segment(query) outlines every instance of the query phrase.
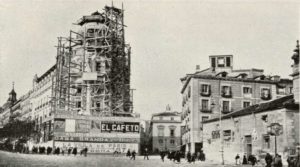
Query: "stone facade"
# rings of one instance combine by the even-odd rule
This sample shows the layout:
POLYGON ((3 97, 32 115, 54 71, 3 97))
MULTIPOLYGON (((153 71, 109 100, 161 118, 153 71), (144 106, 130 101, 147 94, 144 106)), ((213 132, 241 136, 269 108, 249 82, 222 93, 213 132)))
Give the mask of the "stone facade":
POLYGON ((161 113, 155 114, 152 117, 150 125, 151 139, 152 147, 152 151, 156 153, 160 151, 168 150, 171 151, 180 150, 181 142, 181 117, 179 113, 175 112, 165 112, 161 113))
POLYGON ((282 79, 278 76, 266 76, 263 74, 263 70, 257 69, 247 69, 233 70, 233 56, 229 55, 221 55, 219 56, 210 56, 211 67, 201 71, 198 71, 193 74, 188 74, 183 78, 181 79, 183 86, 181 91, 182 95, 182 118, 184 127, 184 131, 182 137, 182 141, 186 151, 197 152, 201 150, 202 146, 202 121, 208 119, 219 117, 220 113, 225 114, 242 109, 249 106, 279 98, 292 93, 292 81, 288 79, 282 79), (218 60, 219 59, 223 59, 220 66, 218 60))
POLYGON ((236 154, 249 156, 250 154, 254 155, 263 162, 264 157, 268 152, 274 155, 275 149, 275 137, 269 133, 268 127, 273 123, 278 123, 283 126, 281 133, 277 137, 277 153, 283 156, 283 162, 285 162, 288 155, 295 153, 297 144, 299 144, 299 131, 295 130, 299 128, 299 110, 294 108, 293 109, 283 108, 284 102, 287 102, 293 98, 290 96, 288 97, 283 97, 286 99, 279 101, 274 100, 274 103, 281 103, 280 105, 276 104, 270 104, 262 106, 258 105, 255 107, 251 107, 245 111, 241 110, 223 117, 222 120, 216 119, 205 121, 203 124, 204 133, 203 138, 203 149, 208 160, 212 160, 221 163, 222 159, 222 155, 220 151, 223 151, 223 156, 226 163, 234 163, 236 154), (277 105, 277 107, 273 107, 273 105, 277 105))

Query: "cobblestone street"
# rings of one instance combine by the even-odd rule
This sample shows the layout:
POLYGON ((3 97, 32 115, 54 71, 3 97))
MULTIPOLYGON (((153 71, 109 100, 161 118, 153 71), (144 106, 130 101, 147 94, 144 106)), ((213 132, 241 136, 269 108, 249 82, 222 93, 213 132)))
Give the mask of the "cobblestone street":
MULTIPOLYGON (((91 155, 87 157, 79 156, 76 157, 72 156, 66 156, 68 155, 63 156, 51 155, 23 154, 6 152, 0 151, 0 167, 8 166, 19 167, 27 167, 31 166, 38 167, 40 166, 55 167, 61 166, 66 167, 76 167, 87 166, 92 167, 96 166, 107 167, 130 167, 134 166, 139 167, 157 167, 161 166, 168 167, 187 166, 190 167, 199 166, 210 167, 222 166, 214 164, 209 164, 206 162, 197 162, 194 164, 190 164, 186 162, 186 161, 182 159, 181 163, 177 164, 166 159, 163 163, 158 156, 149 156, 150 160, 144 160, 142 156, 137 156, 136 161, 130 160, 126 156, 115 157, 108 155, 91 155)), ((234 166, 232 165, 224 165, 227 166, 234 166)))

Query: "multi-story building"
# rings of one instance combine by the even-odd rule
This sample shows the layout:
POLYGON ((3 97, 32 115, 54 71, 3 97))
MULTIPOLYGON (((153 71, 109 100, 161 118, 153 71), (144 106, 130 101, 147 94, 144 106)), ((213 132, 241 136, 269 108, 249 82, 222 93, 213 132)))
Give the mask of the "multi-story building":
MULTIPOLYGON (((82 17, 76 24, 80 26, 77 32, 71 31, 68 38, 59 38, 58 42, 57 51, 56 64, 39 77, 36 75, 33 80, 33 87, 28 96, 24 96, 15 108, 25 117, 29 116, 35 123, 37 132, 35 144, 59 147, 63 149, 70 147, 77 147, 79 150, 87 146, 90 153, 110 153, 117 151, 124 153, 129 149, 139 152, 140 133, 140 122, 139 115, 132 112, 132 98, 130 94, 130 46, 125 43, 124 25, 123 18, 124 10, 113 7, 105 6, 103 13, 95 12, 90 15, 82 17)), ((6 115, 5 114, 9 107, 4 107, 2 115, 6 115)))
POLYGON ((180 138, 181 130, 181 117, 180 113, 176 112, 172 112, 169 110, 165 111, 167 112, 156 113, 158 114, 153 114, 151 119, 150 126, 150 134, 152 146, 152 150, 154 153, 158 153, 160 151, 164 151, 168 150, 171 151, 180 150, 181 142, 181 136, 180 138))
POLYGON ((210 160, 230 162, 233 164, 236 154, 245 155, 254 155, 258 158, 260 162, 264 162, 264 158, 267 152, 273 155, 277 153, 281 155, 283 159, 283 164, 286 165, 288 156, 296 156, 300 141, 299 124, 299 83, 299 72, 298 68, 299 60, 299 42, 297 41, 295 52, 292 58, 294 60, 293 69, 293 94, 295 95, 289 95, 264 103, 256 104, 246 108, 221 116, 223 117, 210 119, 203 122, 204 135, 203 140, 204 145, 203 149, 207 156, 210 160))
POLYGON ((0 124, 3 126, 9 122, 10 117, 12 113, 12 107, 16 104, 17 100, 17 95, 14 89, 14 85, 13 87, 10 93, 9 92, 9 97, 6 103, 3 104, 1 108, 3 109, 1 109, 0 118, 0 124))
POLYGON ((20 116, 20 120, 32 120, 32 105, 31 100, 32 90, 29 91, 24 95, 19 99, 21 99, 20 104, 20 109, 21 111, 20 116))
POLYGON ((181 79, 183 86, 181 92, 183 100, 182 101, 182 115, 184 127, 182 139, 185 150, 188 150, 192 152, 197 152, 201 150, 203 137, 202 132, 202 121, 235 111, 245 108, 249 106, 263 102, 267 102, 292 93, 292 81, 288 79, 282 79, 278 76, 265 76, 262 69, 239 69, 237 70, 233 69, 233 55, 219 55, 215 56, 209 56, 210 63, 210 67, 200 71, 199 67, 194 74, 188 74, 181 79))

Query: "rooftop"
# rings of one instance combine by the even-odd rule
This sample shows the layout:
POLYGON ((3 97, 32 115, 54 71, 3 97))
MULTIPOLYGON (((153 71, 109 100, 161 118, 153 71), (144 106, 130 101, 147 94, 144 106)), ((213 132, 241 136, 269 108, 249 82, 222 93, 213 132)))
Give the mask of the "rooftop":
MULTIPOLYGON (((297 110, 299 113, 299 104, 295 104, 294 102, 293 95, 289 95, 271 101, 269 102, 257 104, 250 106, 241 110, 236 111, 225 115, 221 117, 222 120, 237 117, 248 115, 255 113, 258 113, 273 110, 284 108, 290 109, 293 110, 297 110)), ((215 118, 204 121, 203 123, 206 123, 218 121, 221 120, 218 118, 215 118)))

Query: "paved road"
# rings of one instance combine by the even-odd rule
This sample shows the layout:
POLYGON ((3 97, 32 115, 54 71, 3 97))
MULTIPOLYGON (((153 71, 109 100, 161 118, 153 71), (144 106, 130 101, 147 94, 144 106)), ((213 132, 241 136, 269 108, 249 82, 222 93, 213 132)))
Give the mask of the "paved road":
MULTIPOLYGON (((77 156, 78 157, 64 155, 66 156, 49 155, 23 154, 6 152, 0 151, 0 167, 8 166, 17 167, 33 167, 31 166, 38 167, 42 166, 51 167, 81 167, 85 166, 92 167, 161 167, 159 166, 168 167, 177 167, 181 166, 188 167, 217 167, 221 165, 210 164, 203 162, 197 162, 194 164, 189 164, 184 160, 179 164, 169 161, 168 159, 163 162, 160 160, 158 156, 149 156, 150 160, 143 160, 144 157, 138 156, 135 161, 131 160, 126 157, 115 157, 108 155, 91 155, 87 157, 77 156)), ((226 165, 229 167, 231 165, 226 165)))

